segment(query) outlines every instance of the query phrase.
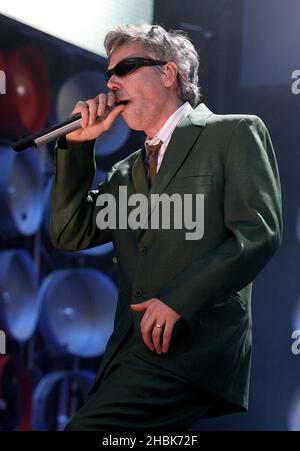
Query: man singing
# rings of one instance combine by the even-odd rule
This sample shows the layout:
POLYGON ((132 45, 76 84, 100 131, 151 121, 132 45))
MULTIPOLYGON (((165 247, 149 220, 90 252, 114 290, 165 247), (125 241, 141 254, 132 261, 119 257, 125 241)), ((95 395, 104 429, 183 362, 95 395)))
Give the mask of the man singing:
POLYGON ((99 94, 96 98, 78 102, 72 113, 81 113, 82 127, 59 140, 55 152, 56 169, 51 195, 51 235, 54 246, 63 251, 84 249, 112 241, 116 253, 119 271, 119 294, 113 333, 110 338, 95 381, 86 402, 67 426, 66 430, 187 430, 194 421, 207 417, 247 410, 251 352, 251 295, 252 281, 270 259, 280 244, 282 228, 280 184, 277 165, 268 131, 260 118, 252 115, 218 115, 211 112, 199 99, 198 74, 199 60, 195 48, 183 32, 166 30, 158 25, 127 26, 123 24, 107 34, 104 42, 108 58, 106 77, 108 92, 99 94), (106 206, 97 204, 98 195, 111 194, 118 201, 119 187, 126 187, 128 196, 139 193, 148 197, 165 194, 193 195, 192 212, 197 208, 197 194, 203 195, 204 203, 203 215, 204 233, 199 239, 186 239, 186 228, 118 228, 101 228, 96 223, 97 214, 106 206), (129 156, 115 164, 105 180, 95 191, 91 190, 95 172, 94 141, 109 129, 120 113, 130 129, 146 132, 146 139, 142 150, 128 149, 129 156), (96 115, 104 117, 101 122, 96 121, 96 115), (108 107, 115 106, 110 113, 108 107))

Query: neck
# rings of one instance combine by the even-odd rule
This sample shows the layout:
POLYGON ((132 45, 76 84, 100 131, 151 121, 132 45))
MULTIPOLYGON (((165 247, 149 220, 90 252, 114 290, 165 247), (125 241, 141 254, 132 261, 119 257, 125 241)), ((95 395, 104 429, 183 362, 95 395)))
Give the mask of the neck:
POLYGON ((181 99, 177 99, 172 102, 170 102, 166 105, 163 106, 160 116, 159 114, 155 123, 150 124, 152 125, 146 130, 144 130, 147 136, 147 139, 152 139, 156 134, 163 126, 168 119, 179 107, 183 105, 183 103, 181 99))

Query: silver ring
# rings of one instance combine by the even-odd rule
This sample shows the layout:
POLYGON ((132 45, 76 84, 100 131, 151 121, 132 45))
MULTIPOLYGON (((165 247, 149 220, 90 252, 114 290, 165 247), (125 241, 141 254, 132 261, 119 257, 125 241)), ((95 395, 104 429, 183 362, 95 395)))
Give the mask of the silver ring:
POLYGON ((154 327, 160 328, 163 326, 159 324, 155 324, 157 325, 154 327))

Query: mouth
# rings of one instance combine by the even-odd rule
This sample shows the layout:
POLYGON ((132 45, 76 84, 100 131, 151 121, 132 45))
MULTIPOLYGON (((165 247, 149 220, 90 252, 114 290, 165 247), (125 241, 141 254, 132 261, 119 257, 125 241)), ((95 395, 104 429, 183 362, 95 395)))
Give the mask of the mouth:
POLYGON ((117 100, 115 103, 116 106, 121 105, 126 105, 130 102, 129 101, 128 99, 123 99, 125 100, 117 100))

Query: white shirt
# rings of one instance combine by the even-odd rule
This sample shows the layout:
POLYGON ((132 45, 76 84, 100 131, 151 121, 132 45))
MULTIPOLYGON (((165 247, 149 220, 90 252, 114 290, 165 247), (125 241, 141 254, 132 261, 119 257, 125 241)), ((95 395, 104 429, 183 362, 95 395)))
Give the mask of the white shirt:
POLYGON ((162 141, 163 143, 160 149, 159 148, 157 167, 156 173, 157 173, 161 165, 165 152, 170 140, 173 133, 175 129, 178 125, 193 109, 189 102, 186 102, 182 105, 170 116, 162 127, 152 139, 146 139, 145 143, 151 145, 155 145, 162 141))

